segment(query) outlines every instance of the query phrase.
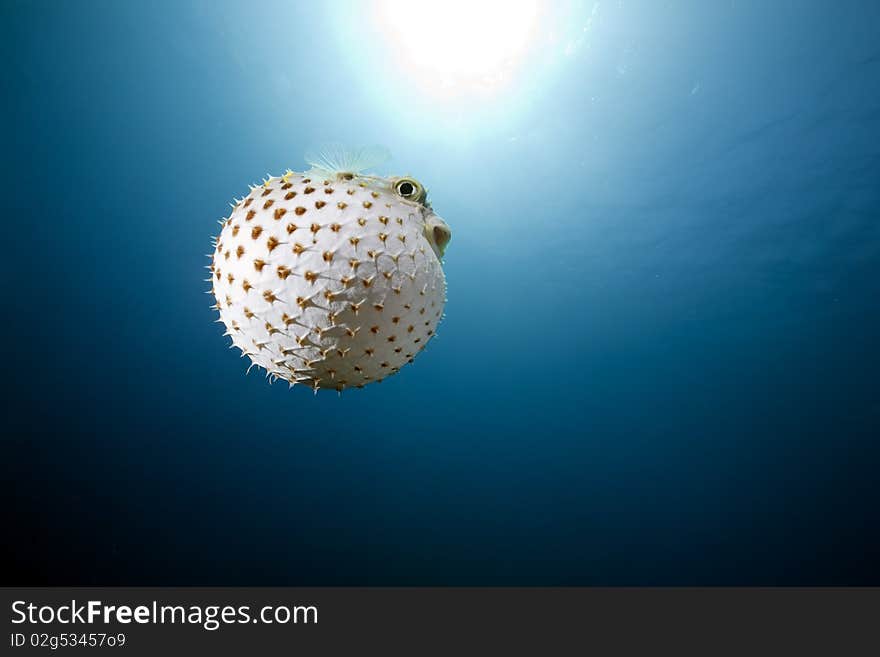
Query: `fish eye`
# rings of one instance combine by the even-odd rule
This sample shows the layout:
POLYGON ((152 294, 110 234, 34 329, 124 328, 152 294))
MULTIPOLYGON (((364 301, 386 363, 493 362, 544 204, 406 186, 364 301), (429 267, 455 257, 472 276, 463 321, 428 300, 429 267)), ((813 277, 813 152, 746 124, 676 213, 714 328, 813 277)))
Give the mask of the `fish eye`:
POLYGON ((413 179, 409 178, 404 178, 397 181, 394 188, 396 193, 404 199, 417 202, 422 202, 424 199, 424 189, 420 183, 413 179))

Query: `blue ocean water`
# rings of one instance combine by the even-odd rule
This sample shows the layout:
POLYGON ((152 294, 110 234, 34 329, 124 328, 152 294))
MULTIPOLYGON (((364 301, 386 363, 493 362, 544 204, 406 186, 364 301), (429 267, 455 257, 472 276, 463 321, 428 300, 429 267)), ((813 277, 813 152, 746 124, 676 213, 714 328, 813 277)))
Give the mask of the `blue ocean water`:
POLYGON ((491 95, 440 99, 411 77, 370 18, 368 3, 2 1, 2 151, 6 237, 3 334, 7 410, 2 463, 8 544, 5 584, 767 584, 880 584, 880 403, 877 389, 880 282, 880 5, 870 1, 545 2, 539 36, 511 78, 491 95), (437 337, 415 362, 385 382, 338 396, 268 384, 229 349, 205 291, 205 256, 229 201, 266 174, 301 169, 306 147, 325 140, 386 145, 395 155, 385 170, 415 175, 429 187, 434 207, 454 230, 445 261, 449 301, 437 337))

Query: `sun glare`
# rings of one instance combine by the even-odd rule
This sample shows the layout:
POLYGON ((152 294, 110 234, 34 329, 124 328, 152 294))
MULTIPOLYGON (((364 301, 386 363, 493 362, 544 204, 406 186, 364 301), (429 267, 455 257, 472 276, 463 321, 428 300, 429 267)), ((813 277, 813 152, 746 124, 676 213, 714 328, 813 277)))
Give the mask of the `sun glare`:
POLYGON ((422 0, 378 0, 376 17, 393 50, 393 55, 423 89, 434 95, 449 97, 473 94, 481 95, 490 94, 508 83, 525 56, 535 36, 539 15, 539 2, 526 0, 446 0, 433 2, 422 0))

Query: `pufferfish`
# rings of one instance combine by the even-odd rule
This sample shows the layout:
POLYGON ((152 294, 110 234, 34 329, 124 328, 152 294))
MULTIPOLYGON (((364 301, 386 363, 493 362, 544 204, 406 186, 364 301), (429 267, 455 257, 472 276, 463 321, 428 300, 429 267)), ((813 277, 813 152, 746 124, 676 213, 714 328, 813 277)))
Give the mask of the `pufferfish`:
POLYGON ((217 310, 233 344, 270 378, 303 384, 316 390, 326 388, 340 390, 383 380, 411 362, 433 337, 444 312, 447 286, 441 261, 452 232, 431 207, 425 186, 410 176, 378 177, 363 172, 387 158, 387 150, 374 148, 348 152, 336 146, 305 157, 311 170, 271 177, 234 204, 230 216, 222 220, 209 268, 217 310))

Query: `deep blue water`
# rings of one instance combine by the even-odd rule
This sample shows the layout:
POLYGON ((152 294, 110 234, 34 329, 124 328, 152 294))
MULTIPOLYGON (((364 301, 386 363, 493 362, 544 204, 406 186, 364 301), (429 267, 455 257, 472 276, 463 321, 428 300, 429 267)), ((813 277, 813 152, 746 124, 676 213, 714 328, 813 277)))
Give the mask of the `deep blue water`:
POLYGON ((546 5, 560 32, 535 48, 506 87, 491 97, 435 102, 404 76, 356 5, 285 2, 2 2, 2 111, 5 422, 2 463, 8 584, 880 584, 880 399, 880 4, 874 2, 648 1, 546 5), (231 199, 267 173, 302 168, 305 148, 324 140, 385 144, 395 154, 387 170, 415 175, 429 186, 434 207, 454 229, 445 264, 450 297, 438 335, 416 362, 385 382, 340 396, 270 385, 227 348, 203 281, 210 240, 231 199))

